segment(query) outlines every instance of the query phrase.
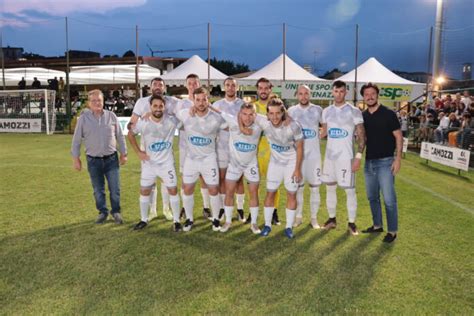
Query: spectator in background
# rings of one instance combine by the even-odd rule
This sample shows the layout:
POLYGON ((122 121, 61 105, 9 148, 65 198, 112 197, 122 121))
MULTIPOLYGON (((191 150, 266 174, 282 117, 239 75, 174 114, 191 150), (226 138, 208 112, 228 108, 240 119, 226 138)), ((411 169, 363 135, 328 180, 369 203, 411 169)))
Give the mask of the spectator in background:
POLYGON ((470 113, 464 113, 462 119, 461 128, 459 132, 456 137, 457 143, 460 148, 465 149, 469 149, 470 138, 474 136, 471 134, 474 129, 474 122, 470 113))
POLYGON ((423 106, 423 108, 422 113, 423 113, 428 116, 428 114, 430 114, 434 117, 437 117, 437 112, 433 109, 430 107, 428 103, 425 103, 423 106))
POLYGON ((64 96, 63 95, 65 84, 64 79, 63 81, 63 77, 60 77, 58 84, 58 89, 60 97, 64 96))
POLYGON ((408 120, 407 113, 405 110, 401 110, 399 113, 399 120, 401 128, 402 135, 403 137, 407 137, 408 133, 408 120))
POLYGON ((35 89, 41 89, 41 82, 36 78, 38 77, 34 77, 34 79, 32 83, 32 88, 35 89))
POLYGON ((425 114, 421 114, 419 117, 420 123, 418 131, 417 136, 418 141, 429 141, 430 139, 430 131, 429 122, 425 114))
POLYGON ((58 90, 59 83, 57 79, 57 77, 52 78, 54 79, 48 79, 48 85, 50 90, 53 90, 57 92, 58 90))
POLYGON ((461 98, 461 102, 465 105, 466 109, 469 109, 470 105, 473 103, 472 99, 468 90, 465 90, 463 94, 463 97, 461 98))
POLYGON ((142 88, 142 97, 147 97, 149 93, 149 87, 148 85, 144 85, 142 88))
POLYGON ((463 104, 465 103, 459 102, 457 105, 456 111, 454 112, 457 117, 457 118, 461 119, 462 115, 466 112, 466 106, 463 104))
POLYGON ((434 99, 435 109, 437 111, 441 110, 443 107, 443 102, 439 97, 435 97, 434 99))
POLYGON ((435 141, 437 144, 444 144, 448 127, 449 125, 449 119, 445 114, 444 112, 440 112, 438 117, 439 121, 439 126, 435 129, 434 133, 435 141))
POLYGON ((26 82, 23 76, 22 78, 18 83, 18 88, 19 90, 23 90, 26 89, 26 82))

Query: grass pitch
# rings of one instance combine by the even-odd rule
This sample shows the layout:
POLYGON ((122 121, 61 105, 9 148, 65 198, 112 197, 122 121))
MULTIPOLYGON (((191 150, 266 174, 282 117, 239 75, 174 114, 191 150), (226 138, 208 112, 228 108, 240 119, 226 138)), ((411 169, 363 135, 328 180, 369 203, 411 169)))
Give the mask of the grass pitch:
MULTIPOLYGON (((212 232, 208 221, 201 219, 201 194, 196 194, 195 214, 196 224, 191 232, 177 234, 171 231, 171 223, 165 221, 162 215, 141 232, 131 231, 138 220, 139 161, 132 151, 129 155, 129 163, 121 169, 122 202, 125 224, 119 227, 110 222, 100 226, 93 224, 96 215, 88 171, 74 172, 69 154, 71 135, 14 135, 0 134, 0 314, 321 314, 325 313, 402 314, 474 314, 474 184, 474 173, 462 173, 460 178, 454 169, 426 163, 413 154, 407 154, 396 182, 399 204, 399 237, 393 245, 382 244, 383 235, 349 237, 346 232, 345 194, 338 189, 338 228, 329 232, 311 230, 308 224, 308 192, 306 192, 304 224, 295 230, 296 238, 288 241, 283 233, 284 226, 274 227, 270 237, 264 238, 251 234, 248 226, 235 221, 231 230, 225 234, 212 232)), ((372 223, 364 186, 363 172, 357 173, 358 228, 366 228, 372 223)), ((322 203, 318 218, 321 224, 327 217, 325 206, 325 186, 321 190, 322 203)), ((284 217, 285 198, 281 196, 280 217, 284 217)), ((262 209, 259 224, 263 222, 262 209)))

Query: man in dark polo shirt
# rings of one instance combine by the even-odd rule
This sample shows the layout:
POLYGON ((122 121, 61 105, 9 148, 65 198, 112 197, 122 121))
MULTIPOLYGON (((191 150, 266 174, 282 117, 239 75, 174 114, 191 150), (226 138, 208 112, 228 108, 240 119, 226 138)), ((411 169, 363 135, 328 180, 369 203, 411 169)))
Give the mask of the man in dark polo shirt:
POLYGON ((101 90, 91 90, 88 96, 88 109, 81 113, 76 126, 72 142, 72 147, 71 152, 73 159, 73 166, 76 170, 81 171, 82 165, 80 158, 80 151, 81 143, 84 142, 87 159, 87 167, 93 188, 96 207, 99 213, 96 223, 100 224, 104 223, 108 216, 109 211, 107 210, 105 191, 105 179, 107 180, 110 193, 111 209, 111 214, 116 224, 123 224, 121 215, 120 196, 119 163, 122 165, 127 162, 127 152, 125 140, 116 115, 112 112, 103 109, 104 103, 104 98, 101 90), (119 146, 120 159, 117 154, 117 142, 119 146))
POLYGON ((378 103, 379 88, 375 84, 369 83, 363 86, 360 92, 368 109, 363 112, 364 124, 367 139, 366 146, 365 177, 367 197, 369 201, 371 209, 373 221, 373 225, 367 229, 362 231, 364 233, 378 233, 383 232, 382 210, 380 199, 380 190, 383 194, 387 220, 388 232, 383 241, 389 243, 393 242, 397 238, 398 224, 398 211, 396 194, 394 186, 395 175, 400 171, 403 139, 398 119, 395 113, 384 106, 378 103))

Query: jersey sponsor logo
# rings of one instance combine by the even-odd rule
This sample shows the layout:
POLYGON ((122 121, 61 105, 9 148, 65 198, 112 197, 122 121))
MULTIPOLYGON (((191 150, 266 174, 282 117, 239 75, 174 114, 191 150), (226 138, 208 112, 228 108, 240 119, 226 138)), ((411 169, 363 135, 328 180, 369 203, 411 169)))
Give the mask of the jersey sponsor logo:
POLYGON ((291 146, 284 146, 273 144, 271 144, 271 148, 276 151, 280 153, 283 152, 289 151, 291 148, 291 146))
POLYGON ((254 144, 247 143, 243 142, 235 142, 234 145, 237 151, 244 152, 251 152, 256 150, 257 146, 254 144))
POLYGON ((192 144, 196 146, 206 146, 211 144, 212 142, 213 141, 209 138, 202 137, 198 136, 190 136, 189 139, 191 143, 192 144))
POLYGON ((346 130, 338 128, 330 128, 328 132, 329 137, 332 138, 344 138, 348 136, 348 132, 346 130))
POLYGON ((307 129, 303 128, 302 130, 304 139, 308 139, 315 138, 316 136, 316 131, 312 129, 307 129))
POLYGON ((166 141, 160 141, 162 142, 158 142, 150 144, 149 147, 150 151, 155 152, 159 152, 170 148, 171 147, 171 143, 166 141))

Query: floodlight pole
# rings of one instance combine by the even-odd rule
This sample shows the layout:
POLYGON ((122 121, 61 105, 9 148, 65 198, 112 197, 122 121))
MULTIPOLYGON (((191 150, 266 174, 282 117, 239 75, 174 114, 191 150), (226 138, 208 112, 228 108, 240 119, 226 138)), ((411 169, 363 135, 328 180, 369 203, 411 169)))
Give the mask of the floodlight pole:
POLYGON ((430 80, 429 75, 431 63, 432 42, 433 32, 433 27, 431 27, 430 30, 429 45, 428 58, 427 65, 427 69, 426 88, 426 101, 428 102, 432 99, 431 92, 429 86, 430 80))
POLYGON ((65 21, 66 43, 66 75, 66 112, 68 121, 69 129, 69 133, 72 133, 71 118, 71 109, 70 90, 70 80, 69 76, 70 70, 69 47, 68 40, 69 42, 68 31, 68 17, 65 17, 65 21))
POLYGON ((135 99, 137 100, 139 97, 139 34, 138 25, 136 25, 136 49, 135 54, 136 58, 135 77, 135 99))
POLYGON ((286 42, 286 23, 283 23, 283 82, 285 82, 286 78, 286 42))
POLYGON ((433 68, 432 77, 434 81, 439 75, 439 66, 441 54, 441 46, 443 22, 443 0, 437 0, 436 13, 435 36, 433 62, 433 68))
POLYGON ((0 55, 1 59, 2 75, 2 82, 3 90, 6 90, 5 75, 5 66, 4 61, 3 44, 3 30, 0 30, 0 55))

